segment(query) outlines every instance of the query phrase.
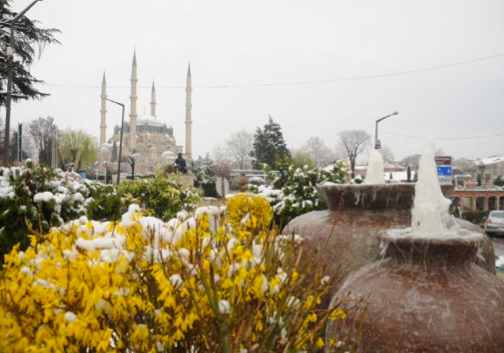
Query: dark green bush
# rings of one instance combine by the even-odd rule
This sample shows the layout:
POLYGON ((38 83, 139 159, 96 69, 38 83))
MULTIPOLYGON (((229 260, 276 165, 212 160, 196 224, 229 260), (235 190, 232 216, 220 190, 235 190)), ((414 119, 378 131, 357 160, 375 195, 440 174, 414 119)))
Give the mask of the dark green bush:
POLYGON ((59 226, 65 222, 82 216, 86 216, 91 219, 104 219, 113 220, 118 219, 123 208, 120 198, 113 186, 108 186, 88 180, 82 179, 77 174, 53 170, 41 167, 34 167, 32 163, 28 163, 28 167, 22 167, 0 168, 0 263, 2 263, 4 254, 8 253, 16 243, 20 243, 21 250, 25 249, 29 241, 27 235, 31 233, 46 233, 54 226, 59 226))
POLYGON ((157 176, 150 178, 135 179, 134 181, 125 181, 118 186, 117 191, 123 200, 124 204, 136 203, 145 209, 146 214, 151 215, 166 221, 176 217, 177 212, 184 210, 190 210, 195 208, 200 196, 197 190, 193 188, 183 190, 181 185, 174 180, 158 174, 157 176))

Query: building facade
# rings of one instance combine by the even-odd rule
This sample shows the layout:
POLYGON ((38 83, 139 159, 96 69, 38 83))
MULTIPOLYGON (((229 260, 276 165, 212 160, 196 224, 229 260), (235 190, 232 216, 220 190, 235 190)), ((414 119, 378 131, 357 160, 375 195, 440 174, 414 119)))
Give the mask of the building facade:
MULTIPOLYGON (((165 122, 157 117, 156 109, 157 105, 155 83, 152 83, 150 107, 150 114, 137 114, 137 92, 138 78, 136 53, 134 52, 131 76, 130 110, 129 119, 124 121, 122 143, 122 157, 135 156, 135 173, 140 174, 152 172, 157 168, 164 168, 172 163, 179 153, 183 153, 185 158, 190 160, 192 156, 192 85, 190 63, 188 68, 186 86, 185 148, 177 144, 172 126, 168 126, 165 122)), ((100 96, 101 100, 100 147, 98 158, 99 170, 107 169, 107 173, 116 173, 119 155, 121 135, 121 127, 116 125, 110 138, 107 139, 107 107, 108 99, 105 73, 103 76, 100 96)), ((131 167, 125 160, 121 165, 121 172, 128 172, 131 167)))

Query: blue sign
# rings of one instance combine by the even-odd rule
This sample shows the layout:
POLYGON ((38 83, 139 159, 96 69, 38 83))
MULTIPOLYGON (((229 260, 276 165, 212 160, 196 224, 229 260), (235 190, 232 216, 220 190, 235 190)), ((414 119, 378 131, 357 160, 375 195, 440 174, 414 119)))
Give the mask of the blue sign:
POLYGON ((442 165, 438 165, 437 168, 437 175, 440 177, 451 177, 452 175, 452 166, 442 165))

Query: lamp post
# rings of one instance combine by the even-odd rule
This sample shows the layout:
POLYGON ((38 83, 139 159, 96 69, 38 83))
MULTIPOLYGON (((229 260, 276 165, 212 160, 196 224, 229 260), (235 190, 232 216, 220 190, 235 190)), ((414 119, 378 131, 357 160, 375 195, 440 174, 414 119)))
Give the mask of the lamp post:
POLYGON ((376 119, 375 130, 375 149, 381 149, 381 144, 379 139, 378 138, 378 126, 379 122, 388 118, 395 115, 396 115, 400 114, 396 111, 384 117, 377 120, 376 119))
POLYGON ((6 107, 5 131, 4 148, 4 155, 3 162, 6 166, 10 157, 10 151, 9 147, 10 135, 11 106, 12 94, 13 68, 14 42, 14 26, 19 19, 38 2, 43 0, 35 0, 28 5, 25 9, 20 12, 11 20, 10 29, 10 42, 6 52, 8 61, 7 63, 8 69, 7 92, 5 107, 6 107))
POLYGON ((118 161, 118 169, 117 180, 117 184, 118 186, 120 182, 120 178, 122 151, 123 137, 124 119, 124 113, 125 105, 123 104, 107 98, 106 100, 118 105, 122 107, 122 117, 121 121, 120 140, 119 148, 118 161))
POLYGON ((95 181, 98 182, 98 177, 99 171, 97 166, 101 163, 98 161, 97 160, 94 164, 95 177, 95 181))
POLYGON ((105 179, 104 182, 106 186, 108 184, 107 173, 107 169, 108 161, 104 161, 103 164, 104 162, 104 177, 105 179))

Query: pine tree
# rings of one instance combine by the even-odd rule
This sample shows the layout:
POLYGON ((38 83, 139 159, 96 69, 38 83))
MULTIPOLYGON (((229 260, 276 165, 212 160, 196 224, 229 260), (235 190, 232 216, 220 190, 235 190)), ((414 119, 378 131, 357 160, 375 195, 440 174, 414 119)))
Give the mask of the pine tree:
POLYGON ((263 164, 267 165, 276 170, 280 163, 286 160, 290 160, 291 156, 284 140, 280 125, 274 122, 270 115, 269 117, 269 121, 262 129, 258 127, 255 133, 254 138, 253 150, 250 155, 254 158, 254 169, 260 169, 263 164))
POLYGON ((111 158, 112 163, 117 161, 118 153, 117 144, 115 140, 112 147, 111 158))
MULTIPOLYGON (((37 21, 30 20, 28 17, 24 16, 17 21, 14 28, 15 34, 14 49, 13 78, 13 93, 12 97, 13 101, 32 98, 40 98, 48 95, 36 89, 33 84, 42 82, 31 75, 28 68, 33 64, 35 59, 39 57, 44 46, 51 43, 59 43, 54 37, 60 30, 42 28, 38 27, 37 21)), ((10 4, 10 0, 0 0, 0 78, 0 92, 6 92, 6 86, 5 88, 8 67, 7 62, 8 59, 6 55, 10 40, 10 20, 17 14, 11 10, 10 4)), ((0 94, 0 106, 5 104, 6 94, 0 94)))

